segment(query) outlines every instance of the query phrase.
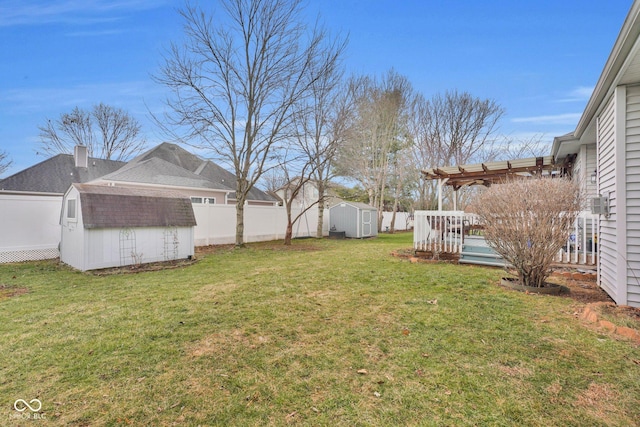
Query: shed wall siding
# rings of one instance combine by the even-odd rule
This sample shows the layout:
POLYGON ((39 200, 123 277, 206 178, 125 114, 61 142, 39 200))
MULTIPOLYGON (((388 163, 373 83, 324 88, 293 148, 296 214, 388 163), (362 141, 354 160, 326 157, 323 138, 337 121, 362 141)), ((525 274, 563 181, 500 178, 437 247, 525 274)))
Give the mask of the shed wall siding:
POLYGON ((599 179, 599 192, 603 195, 612 194, 611 207, 613 211, 609 218, 601 217, 598 240, 599 252, 599 274, 600 286, 611 296, 615 298, 617 292, 616 279, 616 263, 617 255, 615 218, 615 198, 613 197, 615 188, 615 123, 615 107, 614 98, 612 97, 598 118, 598 151, 599 165, 598 169, 599 179))
POLYGON ((334 230, 340 232, 345 231, 346 237, 355 238, 360 237, 358 231, 358 209, 355 207, 348 204, 343 205, 336 205, 330 209, 330 230, 334 230))
POLYGON ((84 255, 86 251, 85 242, 84 225, 80 214, 81 210, 79 192, 72 186, 65 196, 61 212, 61 220, 62 232, 60 249, 61 247, 60 257, 61 261, 75 268, 83 271, 86 270, 85 259, 84 255), (67 199, 76 199, 76 220, 70 220, 67 217, 67 199))
POLYGON ((87 244, 85 270, 89 270, 163 261, 188 258, 194 254, 194 238, 192 227, 173 227, 176 233, 175 246, 170 242, 165 242, 168 227, 139 227, 126 230, 133 240, 126 244, 122 244, 122 229, 115 228, 105 229, 85 229, 87 244))
POLYGON ((627 87, 626 135, 625 154, 625 170, 627 217, 627 240, 626 244, 627 252, 626 256, 627 262, 627 304, 640 307, 640 189, 636 186, 640 181, 640 86, 627 87))

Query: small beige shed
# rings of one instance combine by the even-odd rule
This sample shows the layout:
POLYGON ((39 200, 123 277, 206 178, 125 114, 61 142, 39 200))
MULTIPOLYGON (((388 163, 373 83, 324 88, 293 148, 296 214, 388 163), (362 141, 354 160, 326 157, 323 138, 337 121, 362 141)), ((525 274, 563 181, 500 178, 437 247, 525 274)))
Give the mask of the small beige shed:
POLYGON ((64 195, 60 222, 62 227, 60 254, 61 261, 81 271, 162 261, 191 258, 194 253, 194 229, 196 222, 190 199, 181 194, 165 190, 85 184, 73 184, 64 195))

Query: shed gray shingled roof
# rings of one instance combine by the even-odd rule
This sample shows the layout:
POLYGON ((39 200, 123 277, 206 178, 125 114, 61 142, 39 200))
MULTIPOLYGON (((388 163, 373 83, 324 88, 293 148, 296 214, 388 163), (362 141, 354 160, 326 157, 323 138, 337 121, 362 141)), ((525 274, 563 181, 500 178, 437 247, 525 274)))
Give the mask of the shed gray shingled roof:
POLYGON ((178 193, 169 191, 144 188, 116 187, 85 184, 73 184, 80 194, 80 202, 84 227, 88 229, 99 228, 146 227, 167 227, 171 226, 188 227, 196 225, 195 217, 190 199, 178 193))
POLYGON ((345 204, 350 205, 357 208, 361 210, 376 210, 378 209, 374 207, 365 203, 359 202, 341 200, 337 200, 334 204, 331 205, 331 207, 340 206, 338 205, 345 204))
POLYGON ((120 161, 89 158, 88 168, 81 168, 75 167, 74 155, 60 154, 21 171, 4 179, 0 180, 0 190, 11 191, 39 192, 64 194, 72 183, 82 183, 90 181, 115 171, 126 164, 120 161))

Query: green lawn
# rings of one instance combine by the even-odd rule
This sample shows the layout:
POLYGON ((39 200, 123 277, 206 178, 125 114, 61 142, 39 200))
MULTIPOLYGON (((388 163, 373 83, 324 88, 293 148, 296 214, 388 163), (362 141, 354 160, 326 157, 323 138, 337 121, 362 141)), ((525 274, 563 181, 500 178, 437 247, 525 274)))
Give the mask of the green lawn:
POLYGON ((365 240, 299 240, 287 249, 276 243, 250 245, 241 250, 223 250, 204 256, 191 266, 171 270, 102 276, 77 272, 53 262, 0 265, 0 375, 0 425, 114 426, 119 425, 287 425, 598 426, 634 426, 640 419, 640 348, 581 322, 574 314, 579 307, 568 298, 526 295, 497 287, 501 270, 448 264, 414 264, 389 256, 392 250, 411 247, 410 233, 365 240), (42 402, 40 420, 18 418, 13 406, 16 399, 37 399, 42 402))

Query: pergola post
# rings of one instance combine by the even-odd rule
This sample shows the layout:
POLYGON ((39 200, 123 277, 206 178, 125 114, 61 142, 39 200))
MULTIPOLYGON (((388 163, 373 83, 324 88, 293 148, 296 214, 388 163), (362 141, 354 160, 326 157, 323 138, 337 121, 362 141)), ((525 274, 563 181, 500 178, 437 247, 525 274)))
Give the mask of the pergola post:
POLYGON ((442 191, 443 191, 443 187, 449 179, 450 178, 439 178, 438 181, 438 211, 442 211, 443 196, 442 191))
POLYGON ((453 202, 453 210, 456 211, 457 211, 457 189, 454 189, 453 202))

